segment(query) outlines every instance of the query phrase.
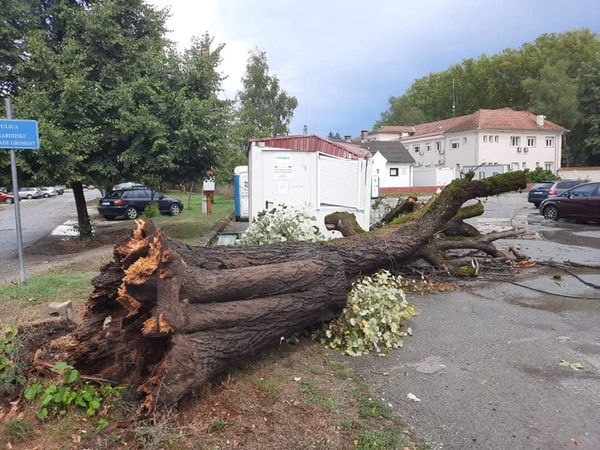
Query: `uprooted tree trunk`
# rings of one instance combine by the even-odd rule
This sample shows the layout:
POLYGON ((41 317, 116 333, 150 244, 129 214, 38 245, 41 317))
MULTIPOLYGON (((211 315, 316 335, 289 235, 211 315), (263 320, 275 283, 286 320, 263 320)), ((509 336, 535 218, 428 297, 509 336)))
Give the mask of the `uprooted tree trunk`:
POLYGON ((346 295, 353 281, 362 274, 369 274, 379 269, 402 265, 420 256, 420 252, 457 213, 465 201, 473 198, 498 194, 524 187, 526 182, 523 172, 514 172, 482 180, 455 180, 422 211, 418 218, 370 232, 323 243, 296 242, 252 247, 209 248, 188 246, 169 239, 150 221, 139 223, 131 238, 115 248, 113 261, 102 268, 101 274, 93 280, 94 290, 86 304, 82 323, 72 335, 65 354, 53 355, 49 348, 42 358, 66 358, 84 374, 124 383, 142 395, 144 411, 173 406, 184 397, 203 387, 207 381, 268 345, 307 327, 335 317, 346 303, 346 295))

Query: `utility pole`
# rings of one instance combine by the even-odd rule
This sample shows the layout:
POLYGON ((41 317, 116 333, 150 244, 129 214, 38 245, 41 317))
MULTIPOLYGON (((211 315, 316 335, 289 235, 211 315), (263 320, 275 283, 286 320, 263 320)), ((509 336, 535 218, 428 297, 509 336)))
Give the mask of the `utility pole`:
MULTIPOLYGON (((23 242, 20 209, 20 200, 18 182, 16 159, 16 153, 15 149, 10 149, 11 170, 12 180, 12 187, 14 198, 15 221, 16 227, 16 233, 18 250, 19 268, 19 279, 20 283, 25 283, 25 277, 24 261, 23 250, 23 242)), ((5 98, 6 119, 12 120, 12 105, 10 96, 5 98)))
POLYGON ((456 104, 455 87, 455 80, 453 76, 452 81, 452 91, 453 89, 452 98, 452 115, 454 118, 455 114, 455 111, 456 107, 455 102, 456 104))

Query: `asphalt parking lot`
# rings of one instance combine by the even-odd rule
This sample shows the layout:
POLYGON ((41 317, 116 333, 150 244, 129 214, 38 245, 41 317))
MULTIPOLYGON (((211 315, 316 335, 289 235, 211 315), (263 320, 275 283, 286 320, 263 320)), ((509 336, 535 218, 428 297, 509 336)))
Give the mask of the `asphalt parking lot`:
MULTIPOLYGON (((380 396, 435 449, 600 449, 600 290, 586 285, 567 273, 545 266, 507 277, 466 282, 455 292, 408 297, 422 313, 411 320, 413 336, 406 339, 404 348, 385 357, 371 356, 348 359, 357 371, 380 396), (575 370, 560 365, 561 361, 582 364, 584 370, 575 370), (407 399, 409 392, 421 401, 407 399), (530 287, 515 286, 514 281, 530 287)), ((515 246, 539 261, 571 261, 600 265, 600 226, 569 221, 548 222, 526 200, 526 194, 511 193, 485 200, 485 214, 470 220, 484 232, 498 231, 516 226, 526 228, 530 233, 529 238, 499 241, 500 246, 515 246)), ((600 286, 599 270, 580 269, 576 273, 585 281, 600 286)))

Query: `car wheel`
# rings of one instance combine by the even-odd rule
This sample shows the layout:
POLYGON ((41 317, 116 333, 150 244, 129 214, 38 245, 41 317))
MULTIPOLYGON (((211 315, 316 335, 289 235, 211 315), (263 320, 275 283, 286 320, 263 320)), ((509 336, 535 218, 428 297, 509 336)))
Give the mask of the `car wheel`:
POLYGON ((135 208, 130 206, 126 209, 125 214, 126 218, 132 220, 137 218, 139 213, 138 212, 135 208))
POLYGON ((557 207, 553 205, 549 205, 544 208, 543 213, 544 218, 548 220, 553 220, 555 221, 559 219, 559 213, 557 207))
POLYGON ((105 215, 104 218, 109 221, 114 220, 115 218, 115 216, 111 215, 105 215))
POLYGON ((13 203, 13 199, 11 198, 7 198, 5 201, 5 203, 10 204, 12 204, 13 203))
POLYGON ((177 204, 172 204, 169 209, 169 211, 170 215, 174 216, 178 215, 181 211, 180 206, 177 204))
POLYGON ((34 197, 30 194, 29 194, 25 197, 30 200, 34 197))
POLYGON ((45 198, 48 198, 49 196, 49 194, 43 194, 44 199, 45 198))
POLYGON ((535 208, 539 208, 540 203, 538 201, 537 203, 533 203, 535 208))

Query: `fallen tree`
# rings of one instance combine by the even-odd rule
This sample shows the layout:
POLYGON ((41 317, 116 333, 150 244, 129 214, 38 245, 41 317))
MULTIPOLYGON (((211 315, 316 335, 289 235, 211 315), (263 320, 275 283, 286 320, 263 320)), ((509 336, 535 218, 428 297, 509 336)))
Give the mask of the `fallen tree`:
POLYGON ((390 225, 374 231, 322 243, 294 242, 260 246, 215 248, 189 246, 167 238, 152 221, 140 222, 130 238, 115 247, 114 258, 93 281, 94 291, 86 303, 82 322, 59 351, 51 346, 37 352, 43 360, 66 359, 84 374, 128 385, 131 391, 140 394, 144 411, 173 406, 186 396, 202 388, 211 378, 253 355, 266 346, 307 327, 335 317, 345 305, 347 292, 355 278, 382 268, 399 267, 423 255, 435 236, 455 217, 465 202, 474 198, 495 195, 525 187, 526 182, 524 172, 513 172, 481 180, 462 179, 453 181, 434 199, 400 224, 390 225))

